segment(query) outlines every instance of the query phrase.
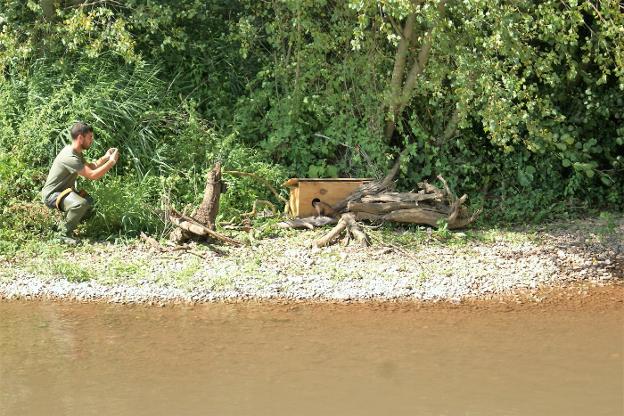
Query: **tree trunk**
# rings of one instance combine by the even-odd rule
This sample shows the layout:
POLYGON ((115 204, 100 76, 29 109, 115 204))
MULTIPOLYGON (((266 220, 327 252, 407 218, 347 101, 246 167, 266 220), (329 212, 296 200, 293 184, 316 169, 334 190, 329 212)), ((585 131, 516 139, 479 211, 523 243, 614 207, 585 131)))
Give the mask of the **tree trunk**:
POLYGON ((46 20, 50 21, 54 20, 56 13, 56 9, 55 0, 40 0, 40 5, 46 20))
POLYGON ((401 95, 401 85, 403 81, 406 60, 408 55, 408 50, 413 36, 414 30, 415 14, 410 14, 407 18, 401 36, 395 57, 394 66, 390 85, 389 112, 391 116, 386 125, 385 136, 388 140, 391 137, 395 127, 395 115, 401 95))
MULTIPOLYGON (((404 76, 405 68, 405 63, 408 57, 410 44, 416 36, 414 29, 415 14, 408 15, 403 31, 403 34, 396 53, 394 67, 390 84, 390 100, 388 108, 389 118, 386 123, 384 134, 386 142, 390 141, 396 129, 398 119, 408 105, 414 94, 417 81, 425 69, 433 46, 434 37, 433 36, 434 27, 429 28, 421 44, 417 55, 414 59, 406 77, 404 76)), ((440 14, 444 13, 446 0, 441 0, 438 6, 438 10, 440 14)))

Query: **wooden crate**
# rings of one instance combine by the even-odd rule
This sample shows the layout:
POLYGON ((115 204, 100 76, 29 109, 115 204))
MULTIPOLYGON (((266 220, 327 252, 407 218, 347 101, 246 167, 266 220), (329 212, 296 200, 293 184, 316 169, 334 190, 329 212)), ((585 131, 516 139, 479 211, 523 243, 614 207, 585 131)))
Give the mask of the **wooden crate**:
POLYGON ((296 178, 291 178, 282 185, 290 188, 290 196, 289 200, 290 216, 298 218, 302 218, 317 215, 312 203, 316 199, 332 206, 341 201, 363 184, 372 180, 368 178, 346 178, 324 179, 296 178))

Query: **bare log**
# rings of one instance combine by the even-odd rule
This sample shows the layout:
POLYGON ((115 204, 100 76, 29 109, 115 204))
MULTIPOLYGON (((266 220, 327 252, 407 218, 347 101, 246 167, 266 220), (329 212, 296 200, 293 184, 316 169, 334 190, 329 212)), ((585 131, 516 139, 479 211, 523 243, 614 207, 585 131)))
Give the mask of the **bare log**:
POLYGON ((367 203, 350 201, 346 209, 350 212, 367 212, 372 214, 381 215, 395 211, 401 209, 408 209, 417 207, 417 203, 403 202, 373 203, 367 203))
POLYGON ((363 211, 359 212, 354 212, 355 220, 360 221, 364 220, 373 222, 377 221, 381 222, 384 221, 384 215, 383 215, 374 214, 366 212, 363 211))
POLYGON ((382 219, 386 221, 391 221, 405 223, 422 224, 429 225, 433 227, 437 227, 437 222, 448 217, 446 215, 437 211, 425 208, 414 208, 408 209, 398 210, 382 216, 382 219))
POLYGON ((460 218, 458 215, 452 218, 446 214, 435 210, 423 208, 415 208, 411 209, 398 210, 382 216, 376 216, 376 219, 405 223, 420 224, 429 225, 433 227, 438 227, 438 221, 442 219, 447 221, 448 227, 450 229, 462 228, 471 223, 481 211, 479 210, 469 218, 460 218))
POLYGON ((394 202, 401 203, 405 202, 416 203, 423 201, 427 201, 439 199, 441 195, 435 194, 430 194, 422 192, 418 193, 411 192, 407 193, 386 192, 376 195, 372 195, 366 196, 361 199, 361 202, 365 203, 388 202, 394 202))

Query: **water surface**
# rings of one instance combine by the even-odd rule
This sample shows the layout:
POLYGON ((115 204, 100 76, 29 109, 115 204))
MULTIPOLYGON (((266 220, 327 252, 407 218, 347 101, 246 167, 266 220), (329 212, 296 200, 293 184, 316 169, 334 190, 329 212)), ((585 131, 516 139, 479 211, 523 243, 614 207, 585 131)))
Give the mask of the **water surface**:
POLYGON ((514 308, 500 307, 424 307, 412 303, 392 304, 215 304, 195 306, 154 307, 42 302, 0 302, 0 415, 550 415, 624 415, 623 314, 620 302, 592 307, 571 306, 514 308))

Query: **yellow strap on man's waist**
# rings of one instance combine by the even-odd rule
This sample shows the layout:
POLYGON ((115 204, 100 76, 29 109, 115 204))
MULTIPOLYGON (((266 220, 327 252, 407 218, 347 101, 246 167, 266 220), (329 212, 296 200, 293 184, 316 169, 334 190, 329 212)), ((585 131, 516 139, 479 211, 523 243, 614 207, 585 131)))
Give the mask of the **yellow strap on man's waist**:
POLYGON ((72 188, 68 188, 63 191, 57 196, 55 204, 56 208, 62 211, 62 205, 61 205, 64 198, 68 196, 73 190, 72 188))

